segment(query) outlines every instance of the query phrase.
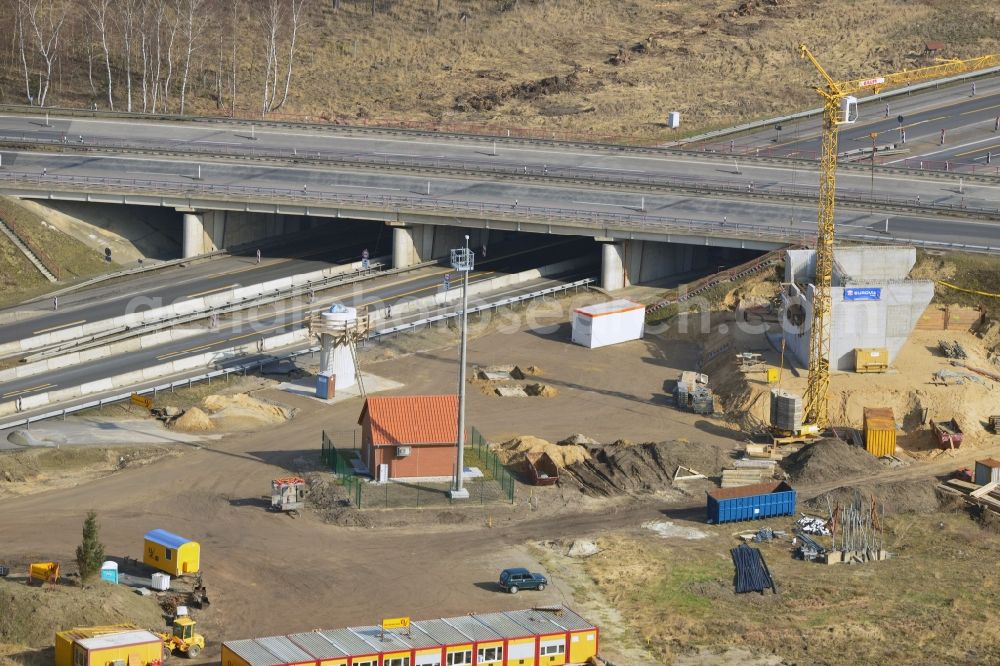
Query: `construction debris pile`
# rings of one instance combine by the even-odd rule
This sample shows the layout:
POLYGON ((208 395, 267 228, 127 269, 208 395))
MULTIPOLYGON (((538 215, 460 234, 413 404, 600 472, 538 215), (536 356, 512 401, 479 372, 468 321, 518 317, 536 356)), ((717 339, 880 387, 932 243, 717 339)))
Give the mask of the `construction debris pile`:
POLYGON ((968 358, 967 353, 958 341, 954 340, 950 342, 943 340, 939 340, 938 345, 944 355, 949 358, 960 359, 964 359, 968 358))
POLYGON ((513 466, 522 465, 529 454, 536 454, 545 453, 560 468, 567 467, 586 460, 590 457, 588 446, 598 443, 581 435, 577 435, 554 444, 546 440, 529 435, 522 435, 498 444, 491 444, 490 448, 504 464, 513 466))
POLYGON ((760 550, 742 544, 730 551, 736 569, 735 584, 735 593, 744 593, 754 591, 763 594, 764 590, 770 588, 777 595, 776 585, 765 562, 760 550))

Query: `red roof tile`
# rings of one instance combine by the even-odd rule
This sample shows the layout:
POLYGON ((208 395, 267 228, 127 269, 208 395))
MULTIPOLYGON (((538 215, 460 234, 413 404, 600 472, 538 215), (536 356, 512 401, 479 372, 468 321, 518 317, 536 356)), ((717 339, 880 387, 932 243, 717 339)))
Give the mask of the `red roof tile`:
POLYGON ((367 414, 371 420, 372 443, 376 446, 395 445, 456 443, 457 437, 458 395, 433 395, 429 396, 380 396, 368 397, 359 419, 360 425, 367 414))

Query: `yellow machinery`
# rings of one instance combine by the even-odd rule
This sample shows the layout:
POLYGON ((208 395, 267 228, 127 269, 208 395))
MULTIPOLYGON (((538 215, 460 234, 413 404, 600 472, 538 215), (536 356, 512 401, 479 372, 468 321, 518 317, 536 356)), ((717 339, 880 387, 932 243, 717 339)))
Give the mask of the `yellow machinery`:
POLYGON ((808 383, 804 401, 803 434, 819 432, 828 425, 828 408, 831 290, 833 267, 833 250, 835 223, 835 182, 837 163, 839 125, 854 123, 857 119, 857 100, 855 94, 867 91, 880 92, 883 88, 965 73, 1000 65, 1000 53, 966 60, 947 60, 932 66, 864 79, 838 82, 831 78, 804 44, 800 48, 802 57, 809 60, 825 80, 825 85, 815 88, 824 100, 823 126, 819 194, 819 204, 815 288, 810 338, 808 383))
POLYGON ((205 647, 205 638, 194 630, 196 622, 188 616, 181 616, 174 620, 172 634, 158 633, 163 642, 164 648, 163 653, 165 657, 174 651, 179 651, 189 658, 196 658, 205 647))

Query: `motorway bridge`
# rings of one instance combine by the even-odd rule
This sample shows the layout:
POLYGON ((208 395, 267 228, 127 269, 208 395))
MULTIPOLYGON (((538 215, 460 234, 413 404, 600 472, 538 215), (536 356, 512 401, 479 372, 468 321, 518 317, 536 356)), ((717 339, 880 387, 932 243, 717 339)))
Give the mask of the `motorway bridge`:
MULTIPOLYGON (((183 216, 184 256, 193 256, 225 245, 228 231, 252 215, 276 214, 375 221, 393 226, 393 263, 400 267, 438 256, 471 228, 477 243, 492 230, 585 236, 602 242, 603 283, 610 288, 684 271, 691 260, 675 246, 712 246, 764 250, 790 243, 809 243, 815 234, 816 164, 793 156, 757 158, 709 150, 703 152, 319 126, 262 125, 220 121, 165 122, 136 118, 98 118, 9 114, 0 116, 1 192, 24 197, 172 207, 183 216)), ((892 165, 842 164, 838 178, 838 230, 841 239, 869 242, 904 242, 931 247, 966 246, 982 250, 1000 249, 1000 232, 993 220, 1000 216, 1000 178, 988 173, 929 172, 892 165)), ((1000 99, 987 80, 976 98, 940 101, 953 89, 925 91, 906 99, 907 113, 942 113, 979 120, 1000 99)))

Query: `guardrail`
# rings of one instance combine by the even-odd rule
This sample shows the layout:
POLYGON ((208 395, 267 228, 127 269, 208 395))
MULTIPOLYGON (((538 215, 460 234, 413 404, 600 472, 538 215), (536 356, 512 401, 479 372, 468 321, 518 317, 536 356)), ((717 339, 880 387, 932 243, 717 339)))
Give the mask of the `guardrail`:
MULTIPOLYGON (((320 352, 320 346, 316 345, 310 347, 264 356, 259 356, 254 359, 153 386, 104 397, 67 407, 0 423, 0 430, 24 426, 29 427, 31 423, 58 417, 65 418, 68 414, 129 400, 133 394, 155 396, 160 392, 170 390, 221 377, 229 378, 232 374, 244 374, 256 368, 260 372, 268 365, 300 356, 320 352)), ((567 290, 585 287, 595 281, 591 278, 543 289, 481 305, 469 310, 470 313, 511 305, 567 290)), ((372 332, 368 339, 375 339, 428 325, 434 322, 457 316, 459 312, 454 312, 444 315, 421 319, 388 329, 372 332)))

